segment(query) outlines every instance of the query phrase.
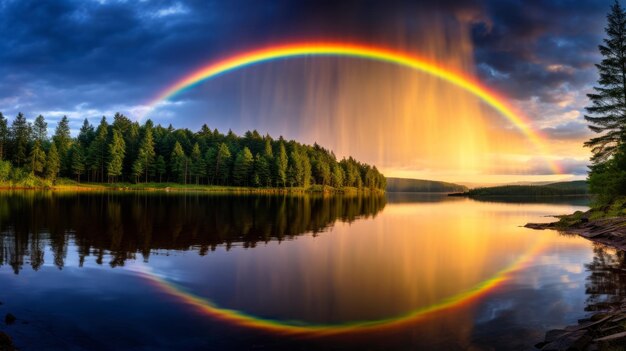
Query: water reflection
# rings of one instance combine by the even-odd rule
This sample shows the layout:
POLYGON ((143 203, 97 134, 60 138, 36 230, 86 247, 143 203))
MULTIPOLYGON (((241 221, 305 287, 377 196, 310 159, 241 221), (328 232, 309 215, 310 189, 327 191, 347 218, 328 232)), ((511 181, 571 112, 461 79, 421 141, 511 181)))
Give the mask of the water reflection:
POLYGON ((587 278, 586 289, 587 298, 585 310, 590 312, 607 311, 616 308, 621 308, 625 302, 626 296, 626 252, 613 249, 600 244, 594 244, 593 250, 594 254, 593 260, 584 266, 589 273, 587 278))
POLYGON ((17 274, 25 264, 37 270, 43 265, 46 245, 50 245, 55 265, 59 268, 63 268, 70 241, 77 247, 81 267, 86 257, 94 255, 98 264, 102 264, 106 254, 111 256, 109 263, 113 267, 123 265, 127 259, 135 260, 138 253, 146 262, 153 250, 196 250, 201 256, 223 244, 227 249, 239 243, 244 247, 255 247, 258 242, 281 241, 305 233, 316 234, 325 230, 337 221, 352 222, 357 219, 374 216, 385 207, 386 201, 385 196, 233 196, 200 194, 170 195, 162 193, 99 193, 1 192, 0 197, 0 265, 9 264, 17 274))
POLYGON ((389 194, 388 198, 354 197, 169 195, 162 193, 79 193, 0 193, 0 300, 6 303, 1 307, 30 323, 7 328, 23 350, 171 349, 330 349, 530 349, 548 329, 561 328, 585 316, 584 307, 602 309, 620 300, 612 295, 623 295, 625 282, 622 272, 625 255, 592 245, 582 238, 561 236, 551 231, 532 231, 520 226, 527 222, 549 221, 548 216, 584 209, 579 203, 498 203, 431 195, 389 194), (306 336, 285 333, 281 326, 352 325, 356 322, 382 320, 389 320, 394 328, 376 328, 354 333, 306 336), (249 316, 244 322, 228 318, 237 313, 249 316), (269 321, 280 328, 266 328, 262 320, 269 321), (415 312, 420 318, 402 317, 415 312))

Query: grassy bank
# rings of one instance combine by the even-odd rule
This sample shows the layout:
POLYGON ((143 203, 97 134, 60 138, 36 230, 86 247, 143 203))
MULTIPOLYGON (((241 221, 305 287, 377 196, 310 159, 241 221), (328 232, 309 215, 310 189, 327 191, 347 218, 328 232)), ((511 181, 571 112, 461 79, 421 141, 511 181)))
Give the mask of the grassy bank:
POLYGON ((330 186, 314 185, 307 188, 301 187, 250 187, 207 185, 150 182, 146 183, 129 183, 125 182, 105 183, 96 183, 78 182, 71 180, 62 178, 53 182, 36 177, 29 177, 19 181, 10 181, 0 182, 0 189, 5 190, 27 189, 34 190, 79 191, 142 191, 193 192, 238 193, 278 194, 301 193, 349 194, 367 193, 381 194, 385 192, 377 189, 346 187, 336 188, 330 186))

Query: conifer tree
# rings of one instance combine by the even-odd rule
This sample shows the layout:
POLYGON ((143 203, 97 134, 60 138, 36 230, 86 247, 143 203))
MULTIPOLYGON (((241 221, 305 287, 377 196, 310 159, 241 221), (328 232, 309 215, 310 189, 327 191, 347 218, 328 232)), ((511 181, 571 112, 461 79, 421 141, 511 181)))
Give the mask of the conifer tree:
POLYGON ((101 121, 95 133, 95 137, 88 149, 87 162, 90 168, 95 174, 95 179, 97 180, 99 175, 100 181, 104 181, 105 169, 107 160, 108 146, 107 142, 108 138, 108 129, 109 127, 105 117, 102 117, 101 121))
POLYGON ((9 134, 8 121, 0 111, 0 161, 5 159, 5 156, 9 139, 9 134))
POLYGON ((171 156, 171 168, 172 174, 179 183, 186 183, 187 158, 180 143, 176 140, 171 156))
POLYGON ((599 74, 598 86, 594 87, 595 93, 587 94, 592 104, 586 108, 588 114, 584 117, 589 123, 589 128, 600 135, 589 140, 584 145, 592 149, 592 161, 596 164, 606 161, 615 154, 620 144, 626 141, 626 12, 616 0, 607 17, 608 22, 605 29, 607 36, 604 40, 604 44, 599 46, 599 50, 603 58, 600 64, 596 64, 599 74))
POLYGON ((284 187, 286 184, 287 179, 287 175, 288 159, 285 147, 283 142, 281 140, 279 147, 279 152, 276 158, 275 157, 276 163, 276 174, 275 179, 276 185, 284 187))
POLYGON ((230 167, 231 155, 230 151, 228 147, 225 143, 221 143, 217 151, 216 160, 216 165, 215 172, 218 179, 221 184, 228 184, 230 176, 230 167))
POLYGON ((70 133, 69 122, 67 116, 63 116, 59 122, 55 131, 53 138, 53 140, 56 145, 60 160, 61 172, 69 174, 69 171, 71 164, 68 156, 72 141, 70 133))
POLYGON ((156 159, 155 164, 155 171, 156 173, 159 177, 159 182, 162 182, 163 176, 164 175, 166 174, 167 170, 165 160, 163 156, 159 154, 156 159))
POLYGON ((604 44, 598 47, 603 58, 601 63, 596 65, 599 73, 598 86, 594 87, 595 92, 588 95, 592 105, 586 108, 588 113, 585 117, 591 130, 599 134, 585 143, 586 147, 592 147, 592 164, 588 180, 591 192, 598 195, 598 204, 611 202, 614 197, 621 195, 626 195, 626 12, 616 0, 607 16, 607 25, 605 29, 607 36, 604 40, 604 44))
POLYGON ((245 186, 249 184, 248 182, 252 169, 254 160, 251 152, 248 147, 244 147, 237 155, 233 168, 233 179, 236 185, 245 186))
POLYGON ((34 143, 29 155, 28 162, 28 167, 31 172, 36 175, 42 174, 46 163, 46 155, 42 147, 41 142, 38 138, 34 143))
POLYGON ((155 147, 154 145, 153 134, 151 126, 148 126, 145 131, 145 133, 140 145, 137 158, 133 166, 133 173, 137 178, 143 174, 145 177, 145 182, 149 181, 148 180, 148 176, 154 174, 155 147))
POLYGON ((211 147, 205 152, 204 159, 206 167, 206 173, 208 180, 209 185, 214 183, 218 177, 216 172, 217 168, 217 150, 215 147, 211 147))
POLYGON ((45 177, 50 180, 54 181, 56 178, 60 170, 60 160, 56 145, 55 143, 52 143, 49 151, 47 157, 45 169, 45 177))
POLYGON ((79 143, 73 143, 71 151, 71 166, 72 172, 77 178, 77 180, 80 184, 80 179, 81 175, 85 172, 86 168, 85 163, 85 157, 84 153, 83 148, 79 143))
POLYGON ((191 162, 190 170, 191 176, 195 177, 196 184, 199 184, 199 179, 206 176, 206 165, 201 153, 200 148, 198 143, 195 143, 190 156, 190 164, 191 162))
POLYGON ((45 118, 41 115, 39 115, 35 120, 34 124, 33 125, 33 133, 34 139, 40 141, 42 147, 44 143, 48 140, 47 129, 47 123, 45 122, 45 118))
POLYGON ((95 130, 93 125, 89 123, 88 119, 84 119, 83 125, 81 126, 77 139, 83 149, 83 150, 87 150, 89 146, 95 137, 95 130))
POLYGON ((108 147, 109 154, 108 155, 107 171, 108 175, 110 181, 114 181, 122 174, 123 166, 123 162, 125 154, 125 143, 120 131, 114 128, 112 140, 108 147))
POLYGON ((270 165, 267 158, 258 154, 255 157, 255 166, 254 164, 255 179, 257 182, 256 186, 271 187, 271 172, 270 165))
POLYGON ((30 131, 24 115, 20 112, 16 117, 13 122, 11 128, 12 149, 13 155, 13 160, 18 167, 21 167, 26 159, 27 155, 27 148, 29 143, 30 137, 30 131))

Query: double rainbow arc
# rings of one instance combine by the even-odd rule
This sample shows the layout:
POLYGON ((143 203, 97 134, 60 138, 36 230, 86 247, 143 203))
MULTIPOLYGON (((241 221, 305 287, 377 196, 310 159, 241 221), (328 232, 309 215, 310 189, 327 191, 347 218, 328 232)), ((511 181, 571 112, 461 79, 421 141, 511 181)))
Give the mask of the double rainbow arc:
MULTIPOLYGON (((533 143, 541 154, 548 155, 548 150, 542 136, 536 131, 531 128, 527 118, 516 112, 506 104, 505 100, 467 74, 455 71, 434 62, 429 61, 410 54, 385 48, 355 44, 319 43, 298 43, 284 46, 274 46, 258 50, 249 51, 239 55, 235 55, 219 61, 211 63, 187 75, 163 91, 149 103, 150 109, 154 109, 160 101, 166 100, 181 92, 190 88, 199 83, 225 73, 252 65, 278 59, 308 56, 330 56, 360 58, 374 61, 385 62, 405 67, 437 77, 466 91, 477 97, 497 111, 515 126, 533 143)), ((554 160, 546 159, 547 163, 556 175, 564 172, 554 160)))

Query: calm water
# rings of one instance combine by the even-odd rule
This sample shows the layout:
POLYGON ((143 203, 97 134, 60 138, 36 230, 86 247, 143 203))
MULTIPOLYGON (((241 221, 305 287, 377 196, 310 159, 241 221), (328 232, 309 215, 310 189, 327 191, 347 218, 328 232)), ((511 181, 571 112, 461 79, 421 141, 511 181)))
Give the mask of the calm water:
POLYGON ((386 197, 312 197, 91 193, 78 194, 20 192, 0 193, 0 316, 10 311, 19 318, 15 324, 0 326, 22 350, 88 350, 319 349, 462 349, 528 349, 543 339, 546 330, 563 326, 607 306, 626 293, 626 277, 615 266, 626 267, 625 256, 579 238, 548 231, 535 231, 519 227, 528 222, 550 221, 546 216, 586 209, 586 200, 567 199, 550 202, 485 202, 431 195, 390 194, 386 197))

